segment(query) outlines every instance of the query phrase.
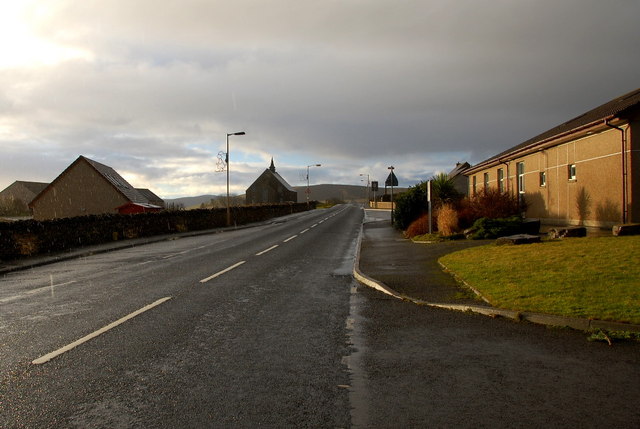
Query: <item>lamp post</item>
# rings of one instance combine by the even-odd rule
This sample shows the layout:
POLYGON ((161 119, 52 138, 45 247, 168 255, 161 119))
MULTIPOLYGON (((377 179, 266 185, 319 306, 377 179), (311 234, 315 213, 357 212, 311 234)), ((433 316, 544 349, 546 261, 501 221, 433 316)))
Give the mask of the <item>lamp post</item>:
POLYGON ((370 183, 370 175, 368 174, 359 174, 359 176, 365 176, 367 177, 366 194, 366 199, 367 199, 366 203, 368 206, 370 199, 369 189, 370 183))
POLYGON ((394 166, 391 166, 387 168, 392 172, 390 172, 391 184, 391 223, 393 226, 394 220, 394 209, 393 194, 394 170, 394 166))
POLYGON ((322 165, 320 164, 313 164, 307 166, 307 172, 306 176, 307 184, 306 194, 307 210, 309 210, 310 202, 309 200, 310 196, 309 174, 309 168, 312 167, 319 167, 322 165))
POLYGON ((227 226, 231 225, 230 203, 229 190, 229 182, 230 184, 229 177, 229 136, 236 136, 245 135, 245 132, 241 132, 229 133, 226 134, 226 156, 225 154, 226 172, 226 215, 227 219, 226 220, 227 226))

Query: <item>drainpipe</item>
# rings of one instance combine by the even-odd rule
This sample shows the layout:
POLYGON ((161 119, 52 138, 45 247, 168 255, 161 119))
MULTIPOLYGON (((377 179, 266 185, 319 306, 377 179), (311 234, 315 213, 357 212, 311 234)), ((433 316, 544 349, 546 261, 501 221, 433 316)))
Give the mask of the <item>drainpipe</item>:
POLYGON ((628 209, 627 211, 627 179, 626 156, 626 134, 625 129, 610 124, 606 118, 604 124, 608 127, 619 130, 621 133, 621 151, 622 181, 622 224, 627 222, 628 209))

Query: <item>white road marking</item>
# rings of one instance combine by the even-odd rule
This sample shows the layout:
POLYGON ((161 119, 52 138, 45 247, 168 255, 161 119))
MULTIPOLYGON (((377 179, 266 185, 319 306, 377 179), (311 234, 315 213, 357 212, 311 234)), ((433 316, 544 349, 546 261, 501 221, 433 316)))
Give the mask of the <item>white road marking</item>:
POLYGON ((306 229, 305 229, 298 234, 303 234, 309 231, 309 228, 308 228, 306 229))
POLYGON ((71 281, 63 283, 56 284, 52 284, 49 286, 43 287, 31 290, 19 295, 10 296, 5 298, 0 299, 0 303, 5 303, 25 298, 38 293, 49 292, 56 287, 69 285, 70 284, 76 283, 76 281, 71 281))
POLYGON ((241 261, 235 264, 204 279, 200 280, 200 283, 205 283, 227 272, 232 270, 245 263, 247 261, 241 261))
POLYGON ((315 228, 318 224, 317 223, 313 225, 312 224, 311 228, 315 228))
POLYGON ((170 254, 163 257, 163 259, 167 259, 172 258, 179 255, 185 254, 191 251, 190 248, 189 250, 185 250, 183 251, 170 254))
POLYGON ((294 235, 284 240, 283 243, 285 243, 296 238, 299 235, 294 235))
POLYGON ((106 332, 131 319, 173 298, 171 297, 166 297, 158 300, 102 328, 72 343, 32 361, 32 364, 38 365, 43 364, 60 355, 106 332))
POLYGON ((273 245, 273 246, 258 253, 256 253, 256 256, 260 256, 278 247, 280 245, 273 245))

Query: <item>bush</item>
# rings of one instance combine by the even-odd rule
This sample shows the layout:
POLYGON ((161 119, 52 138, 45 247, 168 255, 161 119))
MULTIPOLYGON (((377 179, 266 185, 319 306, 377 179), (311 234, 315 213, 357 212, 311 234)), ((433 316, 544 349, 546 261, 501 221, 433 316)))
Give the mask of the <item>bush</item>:
POLYGON ((474 222, 472 229, 475 231, 469 237, 473 239, 490 239, 522 233, 523 229, 523 221, 521 217, 517 216, 510 216, 512 217, 495 219, 485 218, 481 218, 474 222))
POLYGON ((437 228, 441 235, 446 236, 452 235, 457 232, 458 228, 458 214, 455 208, 452 204, 444 203, 437 211, 437 228))
MULTIPOLYGON (((424 214, 427 210, 427 182, 421 182, 414 187, 410 187, 406 192, 398 195, 395 199, 394 224, 398 229, 404 230, 408 228, 410 224, 424 214)), ((431 191, 432 207, 434 211, 444 204, 456 204, 461 200, 462 196, 455 188, 453 179, 449 178, 446 173, 440 173, 430 179, 431 183, 431 191)))
POLYGON ((422 182, 414 187, 410 187, 407 191, 400 194, 394 198, 395 207, 394 212, 394 224, 398 229, 405 230, 409 227, 411 223, 417 219, 427 211, 426 183, 422 182))
POLYGON ((506 218, 517 215, 526 210, 526 205, 524 201, 520 201, 516 195, 505 192, 501 192, 495 188, 489 188, 480 191, 475 195, 466 200, 468 205, 466 216, 470 216, 474 220, 482 218, 488 218, 493 219, 506 218))
POLYGON ((424 214, 411 223, 405 232, 405 237, 410 238, 420 235, 429 234, 429 229, 428 214, 424 214))
POLYGON ((439 173, 431 178, 432 203, 434 207, 438 208, 444 204, 458 202, 463 196, 455 187, 454 180, 445 173, 439 173))

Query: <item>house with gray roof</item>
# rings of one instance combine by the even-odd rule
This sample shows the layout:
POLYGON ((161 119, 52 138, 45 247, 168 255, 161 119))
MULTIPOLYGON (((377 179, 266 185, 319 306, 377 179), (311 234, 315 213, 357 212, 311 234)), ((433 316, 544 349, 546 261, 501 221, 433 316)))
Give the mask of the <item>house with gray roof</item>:
POLYGON ((16 181, 0 192, 0 214, 17 216, 20 215, 29 215, 29 204, 49 183, 22 181, 16 181))
POLYGON ((619 223, 640 222, 640 111, 640 88, 609 101, 500 153, 465 170, 464 174, 469 177, 469 190, 471 195, 493 188, 516 195, 522 200, 525 217, 538 218, 546 224, 579 225, 598 227, 609 227, 619 223))
POLYGON ((290 186, 282 176, 277 172, 272 158, 270 167, 265 170, 253 183, 246 191, 246 205, 263 204, 275 204, 289 202, 297 202, 297 191, 290 186))
POLYGON ((148 211, 157 211, 162 209, 162 200, 150 191, 136 189, 112 168, 81 155, 53 181, 38 194, 29 205, 32 211, 35 220, 41 220, 100 214, 113 214, 120 213, 126 207, 125 213, 136 213, 148 211))

